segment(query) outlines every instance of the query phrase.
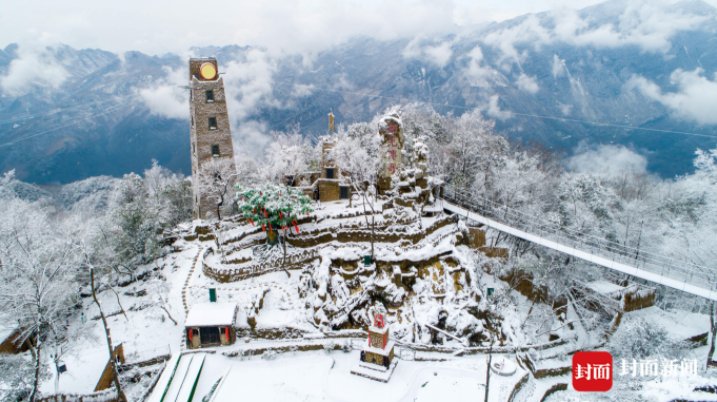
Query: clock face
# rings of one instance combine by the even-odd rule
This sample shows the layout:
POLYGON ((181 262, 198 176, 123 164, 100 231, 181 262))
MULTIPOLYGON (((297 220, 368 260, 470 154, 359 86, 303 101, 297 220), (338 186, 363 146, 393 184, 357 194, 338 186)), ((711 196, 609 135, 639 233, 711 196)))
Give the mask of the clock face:
POLYGON ((209 62, 206 62, 200 65, 200 74, 202 78, 207 80, 211 80, 215 78, 217 74, 216 68, 214 64, 209 62))

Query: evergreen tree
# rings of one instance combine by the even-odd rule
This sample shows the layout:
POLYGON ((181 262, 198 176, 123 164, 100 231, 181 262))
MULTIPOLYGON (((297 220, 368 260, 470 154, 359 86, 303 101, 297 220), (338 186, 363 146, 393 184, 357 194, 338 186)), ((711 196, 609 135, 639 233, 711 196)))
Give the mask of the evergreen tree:
POLYGON ((237 201, 239 210, 245 219, 250 223, 261 227, 267 234, 269 244, 276 244, 279 234, 282 240, 284 259, 286 256, 286 236, 293 230, 299 234, 298 220, 300 215, 308 214, 312 212, 311 200, 300 189, 274 184, 266 184, 252 188, 237 186, 237 201))

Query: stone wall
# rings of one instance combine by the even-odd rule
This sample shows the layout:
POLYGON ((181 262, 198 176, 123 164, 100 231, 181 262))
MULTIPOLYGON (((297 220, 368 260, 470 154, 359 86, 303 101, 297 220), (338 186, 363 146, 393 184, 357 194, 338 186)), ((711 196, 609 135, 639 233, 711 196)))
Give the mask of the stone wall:
POLYGON ((339 180, 337 179, 318 179, 317 184, 319 191, 319 198, 321 202, 335 201, 340 199, 339 180))
POLYGON ((118 398, 115 390, 112 389, 105 390, 88 394, 57 394, 43 397, 36 400, 39 402, 117 402, 118 398))
POLYGON ((229 266, 214 266, 203 259, 202 264, 203 273, 207 276, 219 282, 224 283, 233 282, 268 273, 281 270, 296 268, 314 259, 318 258, 318 252, 314 250, 306 250, 298 253, 287 255, 285 262, 282 258, 269 260, 261 263, 244 266, 235 267, 229 266))
POLYGON ((552 385, 547 391, 546 389, 546 391, 540 401, 540 402, 544 402, 545 401, 553 394, 560 391, 564 391, 568 389, 568 384, 566 383, 561 383, 563 382, 552 385))
POLYGON ((472 227, 468 227, 468 245, 473 248, 478 249, 484 247, 486 244, 486 232, 478 228, 472 227))
POLYGON ((13 354, 28 350, 28 341, 23 342, 19 345, 15 344, 20 334, 20 330, 14 330, 0 345, 0 353, 4 353, 13 354))
MULTIPOLYGON (((300 235, 287 238, 287 242, 294 247, 305 248, 313 247, 333 241, 337 241, 342 243, 363 242, 370 242, 372 234, 370 228, 354 229, 345 229, 338 232, 332 228, 329 228, 318 231, 308 232, 304 232, 300 235)), ((393 243, 402 242, 406 245, 411 244, 416 244, 437 230, 450 224, 455 222, 455 218, 447 216, 439 219, 430 226, 421 231, 411 232, 386 232, 377 228, 374 239, 376 243, 393 243)))
POLYGON ((640 286, 636 286, 629 289, 623 294, 622 307, 625 312, 633 311, 649 307, 654 305, 656 300, 656 289, 640 286))
POLYGON ((547 288, 543 287, 536 287, 533 282, 533 277, 531 273, 525 271, 513 269, 503 275, 499 276, 500 279, 509 284, 509 286, 530 300, 535 302, 548 304, 552 302, 549 298, 549 293, 547 288))
POLYGON ((523 388, 528 382, 530 377, 530 373, 525 373, 521 378, 514 386, 513 389, 510 394, 508 400, 508 402, 515 402, 515 398, 520 392, 523 388))
POLYGON ((497 247, 480 247, 479 250, 481 252, 485 255, 490 258, 497 258, 502 260, 506 262, 509 256, 509 251, 507 248, 497 247))

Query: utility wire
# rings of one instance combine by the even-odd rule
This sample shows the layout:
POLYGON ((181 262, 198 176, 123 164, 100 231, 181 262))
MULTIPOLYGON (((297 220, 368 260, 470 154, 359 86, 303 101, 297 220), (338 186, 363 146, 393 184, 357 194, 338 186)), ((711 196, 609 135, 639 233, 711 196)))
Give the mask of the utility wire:
POLYGON ((64 125, 55 127, 45 130, 33 133, 29 135, 6 142, 0 144, 0 148, 7 147, 11 146, 23 141, 40 136, 48 134, 64 129, 76 126, 82 123, 86 123, 88 119, 95 117, 100 117, 108 114, 118 109, 127 107, 121 104, 106 109, 100 113, 96 113, 81 119, 74 119, 71 123, 64 125))
POLYGON ((30 120, 41 117, 48 117, 63 113, 67 113, 80 110, 91 107, 98 107, 116 104, 119 99, 114 98, 111 98, 96 102, 90 102, 75 104, 71 106, 59 108, 55 108, 49 112, 39 113, 19 113, 14 115, 14 117, 7 120, 2 121, 2 123, 15 123, 30 120))

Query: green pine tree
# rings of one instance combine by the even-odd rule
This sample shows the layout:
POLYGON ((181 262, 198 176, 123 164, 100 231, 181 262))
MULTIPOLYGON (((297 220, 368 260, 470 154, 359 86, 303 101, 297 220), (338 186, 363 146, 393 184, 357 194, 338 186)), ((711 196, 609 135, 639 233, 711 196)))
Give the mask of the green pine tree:
POLYGON ((278 242, 280 235, 282 239, 284 260, 286 256, 286 236, 293 230, 298 233, 299 229, 298 222, 299 216, 313 212, 312 201, 300 190, 296 188, 273 184, 266 184, 250 188, 237 185, 237 202, 239 210, 245 220, 262 228, 267 234, 267 240, 269 244, 274 245, 278 242))

